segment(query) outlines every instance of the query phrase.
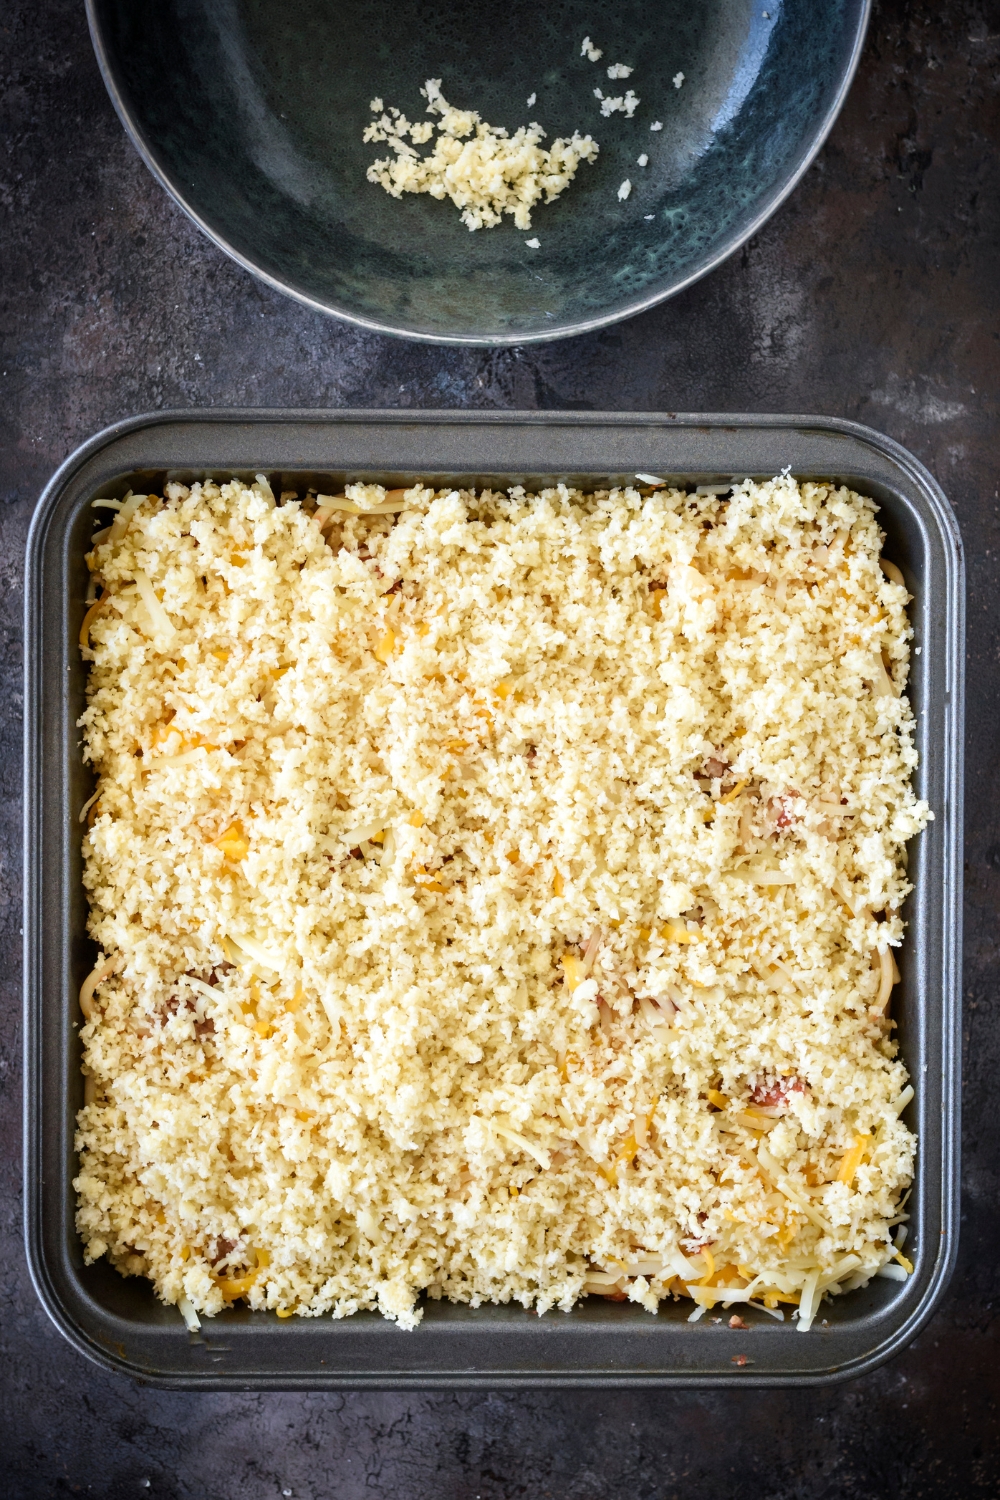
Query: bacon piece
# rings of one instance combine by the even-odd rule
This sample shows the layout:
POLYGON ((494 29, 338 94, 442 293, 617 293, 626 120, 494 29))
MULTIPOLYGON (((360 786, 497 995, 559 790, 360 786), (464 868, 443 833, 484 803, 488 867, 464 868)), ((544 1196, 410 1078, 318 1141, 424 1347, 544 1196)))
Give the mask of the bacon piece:
POLYGON ((222 1236, 218 1236, 207 1249, 207 1257, 212 1267, 216 1267, 230 1255, 236 1247, 238 1241, 228 1239, 222 1236))
MULTIPOLYGON (((159 1011, 160 1024, 164 1025, 170 1016, 186 1013, 194 1017, 194 1028, 196 1037, 200 1040, 216 1031, 212 1017, 200 1017, 196 1003, 191 996, 182 996, 174 990, 168 997, 159 1011)), ((216 971, 212 969, 211 977, 202 981, 213 985, 216 971)), ((193 977, 202 978, 202 975, 189 971, 193 977)))
POLYGON ((707 793, 711 792, 711 784, 716 781, 720 783, 720 790, 726 791, 736 783, 736 778, 731 769, 726 750, 724 746, 716 746, 714 752, 706 757, 699 769, 694 772, 694 778, 703 792, 707 793))
POLYGON ((766 1076, 759 1076, 750 1083, 750 1095, 753 1105, 764 1108, 787 1108, 792 1093, 804 1093, 808 1091, 808 1084, 796 1076, 788 1078, 770 1078, 766 1076))
POLYGON ((767 806, 767 821, 774 834, 785 831, 802 820, 804 809, 802 796, 794 788, 769 799, 767 806))

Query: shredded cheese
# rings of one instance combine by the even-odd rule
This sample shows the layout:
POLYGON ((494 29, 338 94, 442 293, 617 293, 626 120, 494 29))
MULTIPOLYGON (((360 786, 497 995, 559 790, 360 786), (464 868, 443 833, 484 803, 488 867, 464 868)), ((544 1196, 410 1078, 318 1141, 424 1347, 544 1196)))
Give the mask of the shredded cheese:
POLYGON ((246 858, 250 848, 249 842, 241 824, 237 821, 231 824, 213 843, 222 853, 227 861, 237 863, 246 858))
POLYGON ((856 1134, 852 1145, 843 1157, 838 1174, 837 1180, 851 1187, 858 1168, 862 1163, 868 1147, 869 1136, 866 1132, 856 1134))

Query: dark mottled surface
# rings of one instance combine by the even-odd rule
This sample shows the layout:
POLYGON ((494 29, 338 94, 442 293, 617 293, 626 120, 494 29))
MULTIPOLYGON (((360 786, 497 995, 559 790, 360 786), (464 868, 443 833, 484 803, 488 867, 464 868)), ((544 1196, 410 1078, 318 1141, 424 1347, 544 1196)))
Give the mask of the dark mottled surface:
POLYGON ((78 0, 10 0, 1 8, 0 185, 4 214, 0 281, 2 468, 0 774, 0 1139, 2 1143, 0 1282, 0 1493, 13 1499, 69 1495, 264 1500, 290 1493, 302 1500, 516 1500, 688 1500, 866 1500, 1000 1495, 997 1076, 1000 1065, 997 914, 1000 909, 1000 814, 996 794, 1000 713, 1000 485, 997 408, 1000 367, 1000 7, 964 0, 946 6, 881 0, 853 95, 817 167, 762 235, 713 277, 644 318, 578 342, 495 354, 399 344, 336 326, 263 289, 204 242, 162 195, 127 145, 97 77, 78 0), (21 558, 29 516, 44 479, 79 440, 106 422, 146 408, 199 403, 226 404, 812 410, 859 418, 908 443, 941 479, 960 516, 970 559, 964 1220, 959 1268, 939 1314, 905 1354, 865 1379, 824 1391, 524 1395, 182 1396, 138 1388, 85 1364, 49 1325, 30 1288, 20 1244, 19 795, 21 558))

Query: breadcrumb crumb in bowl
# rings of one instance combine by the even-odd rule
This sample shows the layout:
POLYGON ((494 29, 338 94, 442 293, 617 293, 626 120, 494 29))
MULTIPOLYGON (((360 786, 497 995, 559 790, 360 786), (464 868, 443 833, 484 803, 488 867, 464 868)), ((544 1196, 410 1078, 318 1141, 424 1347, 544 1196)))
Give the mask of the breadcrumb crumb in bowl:
POLYGON ((91 30, 106 84, 126 128, 154 174, 206 233, 256 275, 310 305, 373 329, 436 342, 507 344, 567 336, 619 320, 668 297, 712 268, 755 232, 794 186, 833 124, 853 75, 867 23, 870 0, 818 7, 806 0, 625 3, 600 10, 574 3, 542 8, 523 0, 484 0, 474 8, 380 0, 361 6, 290 0, 279 6, 224 0, 88 0, 91 30), (501 138, 536 157, 532 169, 507 161, 504 191, 482 190, 487 173, 467 171, 475 134, 430 138, 428 79, 452 105, 490 126, 490 162, 501 138), (368 132, 384 118, 392 135, 399 119, 410 127, 401 150, 368 132), (445 166, 458 177, 454 203, 441 186, 445 166), (440 172, 421 164, 437 153, 440 172))

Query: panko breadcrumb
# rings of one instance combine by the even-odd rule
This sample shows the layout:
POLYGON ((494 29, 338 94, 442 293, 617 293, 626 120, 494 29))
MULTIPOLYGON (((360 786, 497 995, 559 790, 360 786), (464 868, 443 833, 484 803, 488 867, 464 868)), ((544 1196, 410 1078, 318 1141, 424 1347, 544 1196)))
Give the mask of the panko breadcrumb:
POLYGON ((364 141, 389 143, 396 155, 374 161, 366 172, 369 181, 380 185, 397 199, 405 192, 426 193, 437 199, 450 197, 470 231, 499 226, 505 213, 512 215, 517 229, 531 229, 531 209, 542 200, 552 202, 571 182, 581 161, 595 162, 600 146, 588 135, 555 140, 548 151, 541 146, 545 133, 536 122, 519 128, 511 137, 505 129, 484 123, 476 111, 454 109, 442 96, 440 79, 429 79, 421 92, 427 100, 427 113, 441 115, 432 151, 421 157, 406 138, 423 145, 432 139, 434 125, 430 120, 412 123, 395 107, 385 111, 381 97, 373 100, 370 108, 380 117, 365 128, 364 141))
POLYGON ((912 1095, 887 1019, 907 885, 904 846, 931 814, 914 796, 905 585, 881 553, 875 504, 845 489, 785 477, 692 496, 673 487, 495 493, 351 485, 343 495, 275 498, 262 475, 255 484, 167 484, 165 498, 130 496, 87 558, 104 591, 80 632, 90 669, 83 752, 99 778, 83 847, 92 936, 102 955, 81 994, 86 1102, 79 1115, 78 1225, 89 1262, 104 1254, 125 1274, 143 1274, 192 1326, 234 1301, 305 1317, 376 1308, 408 1329, 420 1320, 419 1296, 567 1309, 588 1292, 629 1298, 654 1313, 665 1296, 694 1298, 694 1311, 751 1303, 808 1329, 822 1297, 910 1268, 897 1237, 916 1142, 898 1116, 912 1095))

